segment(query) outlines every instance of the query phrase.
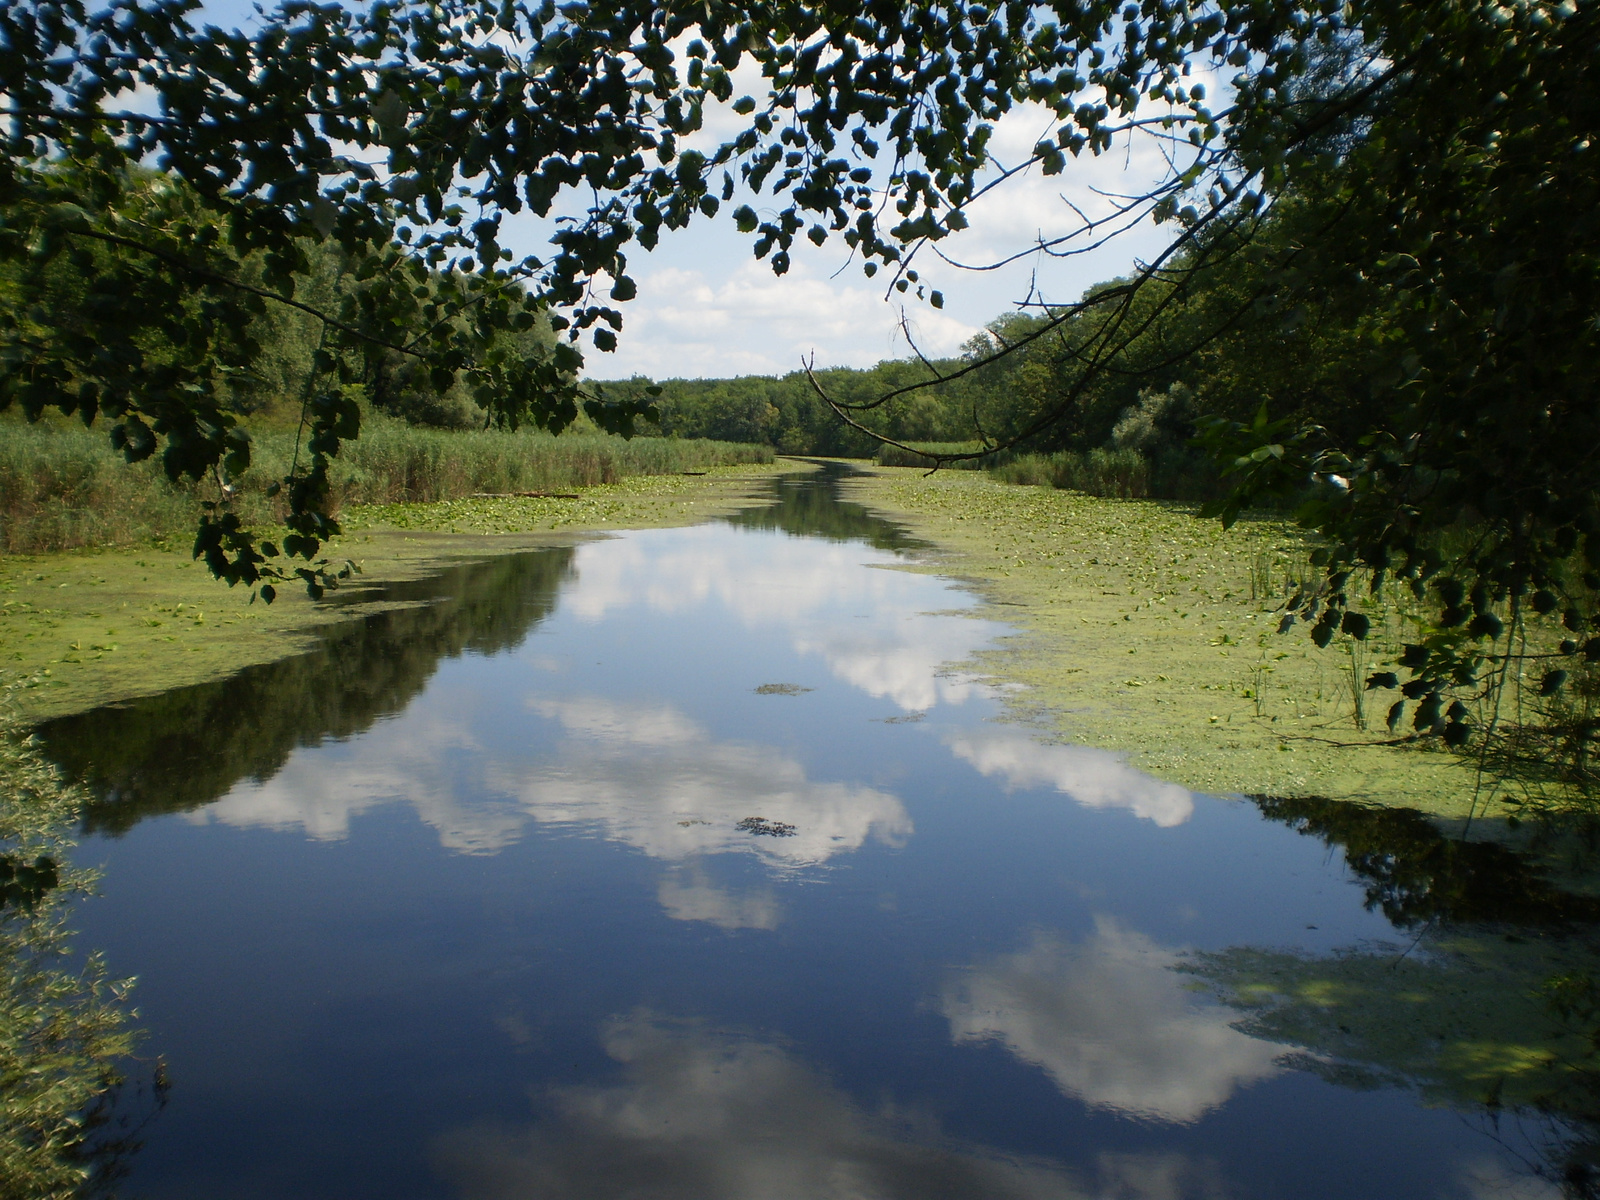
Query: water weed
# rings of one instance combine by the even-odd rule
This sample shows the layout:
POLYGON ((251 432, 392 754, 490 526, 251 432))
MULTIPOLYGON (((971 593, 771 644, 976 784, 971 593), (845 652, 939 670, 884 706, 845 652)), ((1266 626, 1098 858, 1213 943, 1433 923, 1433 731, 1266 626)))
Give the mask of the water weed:
MULTIPOLYGON (((1464 815, 1472 804, 1475 775, 1448 752, 1386 745, 1387 731, 1364 730, 1351 702, 1353 679, 1364 669, 1338 644, 1320 650, 1298 629, 1279 634, 1281 593, 1301 575, 1309 547, 1300 531, 1279 520, 1244 520, 1229 531, 1178 503, 1143 500, 1120 501, 1052 488, 1010 486, 980 475, 882 469, 848 484, 853 498, 894 516, 945 551, 922 568, 967 578, 1004 607, 996 615, 1020 627, 1020 638, 981 659, 980 667, 998 678, 1025 686, 1007 700, 1015 715, 1070 741, 1127 752, 1134 764, 1187 786, 1212 792, 1323 796, 1464 815)), ((1396 611, 1377 623, 1363 652, 1373 659, 1398 650, 1409 617, 1396 611)))

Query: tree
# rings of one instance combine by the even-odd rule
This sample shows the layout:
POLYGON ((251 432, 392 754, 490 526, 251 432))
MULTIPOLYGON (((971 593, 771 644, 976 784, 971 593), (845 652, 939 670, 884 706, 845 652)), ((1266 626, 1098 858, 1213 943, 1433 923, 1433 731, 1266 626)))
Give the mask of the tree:
MULTIPOLYGON (((1192 162, 1162 193, 1168 200, 1229 154, 1233 133, 1182 80, 1193 53, 1257 65, 1241 114, 1294 72, 1301 39, 1340 25, 1337 13, 1293 6, 1255 9, 1150 3, 1144 16, 1105 3, 1063 6, 1057 20, 1029 5, 711 5, 680 9, 643 4, 381 4, 364 11, 288 2, 249 36, 190 24, 194 0, 120 0, 94 14, 79 0, 33 0, 0 12, 0 88, 5 98, 7 160, 0 183, 8 289, 0 402, 106 419, 130 459, 160 452, 172 475, 236 474, 248 467, 248 436, 217 401, 218 375, 249 363, 248 325, 268 304, 312 309, 326 340, 306 402, 309 462, 285 480, 293 532, 283 552, 310 559, 336 526, 326 512, 325 462, 358 428, 358 412, 339 388, 343 351, 402 354, 424 360, 441 390, 471 362, 475 394, 500 420, 563 427, 578 411, 576 337, 611 349, 632 284, 623 251, 733 200, 740 186, 783 205, 764 220, 746 203, 733 216, 780 273, 797 234, 818 242, 839 234, 871 274, 889 268, 902 292, 918 285, 916 249, 965 224, 964 208, 983 186, 991 122, 1022 101, 1051 106, 1062 126, 1034 155, 1045 171, 1061 171, 1068 155, 1106 149, 1118 131, 1155 125, 1192 138, 1192 162), (553 255, 511 263, 499 240, 502 217, 527 209, 545 216, 575 187, 594 197, 555 237, 553 255), (335 241, 367 286, 327 312, 294 292, 309 240, 335 241), (74 322, 44 328, 31 319, 55 259, 93 257, 97 285, 74 322), (541 309, 570 334, 566 351, 539 365, 482 351, 498 326, 534 323, 541 309), (737 135, 708 152, 688 146, 716 102, 749 119, 737 135), (768 95, 733 99, 732 72, 748 59, 761 69, 768 95), (136 180, 145 162, 182 185, 141 206, 136 180), (445 271, 453 287, 418 295, 427 267, 445 271), (265 264, 259 283, 244 276, 241 263, 254 254, 265 264), (1168 107, 1159 119, 1138 112, 1152 97, 1168 107), (149 106, 127 107, 138 88, 149 106)), ((205 521, 197 546, 221 577, 245 584, 282 574, 265 546, 221 508, 205 521)), ((585 403, 603 426, 627 430, 644 405, 585 403)), ((1273 153, 1258 136, 1249 154, 1273 153)))

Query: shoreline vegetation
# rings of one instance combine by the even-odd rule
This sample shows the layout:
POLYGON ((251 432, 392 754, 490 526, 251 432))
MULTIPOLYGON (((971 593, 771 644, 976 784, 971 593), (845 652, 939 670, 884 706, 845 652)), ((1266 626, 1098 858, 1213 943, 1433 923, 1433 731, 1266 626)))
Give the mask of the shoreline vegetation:
POLYGON ((989 615, 1017 626, 1017 636, 978 657, 977 668, 1003 684, 1020 685, 1006 700, 1016 718, 1067 741, 1125 753, 1134 766, 1194 790, 1233 794, 1306 796, 1420 810, 1447 820, 1506 813, 1499 796, 1463 759, 1441 749, 1390 745, 1381 707, 1361 685, 1371 667, 1404 636, 1406 613, 1393 611, 1366 643, 1336 642, 1320 650, 1299 630, 1278 634, 1279 607, 1310 571, 1306 536, 1282 519, 1241 520, 1230 531, 1177 502, 1101 498, 1079 492, 1001 482, 980 471, 941 471, 879 466, 846 482, 849 497, 899 522, 940 549, 917 568, 970 582, 990 602, 989 615))
POLYGON ((0 864, 6 880, 0 891, 0 1066, 5 1082, 0 1130, 0 1193, 8 1197, 67 1197, 101 1193, 98 1187, 114 1179, 119 1155, 136 1143, 141 1118, 158 1108, 166 1091, 160 1062, 134 1059, 140 1038, 128 1000, 133 980, 113 978, 102 955, 75 953, 70 925, 78 899, 92 892, 97 875, 71 863, 76 831, 88 798, 83 787, 71 783, 0 706, 0 864))
POLYGON ((639 475, 576 489, 577 499, 551 496, 466 497, 444 501, 351 506, 341 514, 345 535, 325 548, 330 560, 355 562, 361 572, 321 602, 310 601, 301 589, 283 589, 274 604, 252 603, 244 588, 228 589, 190 557, 188 535, 133 546, 80 548, 36 554, 0 556, 0 675, 12 680, 10 707, 25 724, 228 676, 242 668, 299 653, 311 645, 321 627, 396 606, 370 597, 376 585, 423 578, 452 566, 519 551, 563 545, 612 530, 691 524, 747 506, 760 483, 780 472, 803 469, 803 464, 767 462, 701 467, 704 473, 639 475))
MULTIPOLYGON (((1214 792, 1314 796, 1421 810, 1448 819, 1506 811, 1461 758, 1435 749, 1395 747, 1360 682, 1385 650, 1403 637, 1404 614, 1394 614, 1367 644, 1337 643, 1320 650, 1299 633, 1277 634, 1275 609, 1309 572, 1305 536, 1280 520, 1241 521, 1231 532, 1176 502, 1102 498, 1075 491, 1010 483, 983 471, 926 471, 861 463, 845 486, 854 499, 902 523, 940 549, 919 568, 973 583, 1018 635, 980 658, 979 669, 1017 688, 1007 700, 1017 718, 1067 740, 1128 754, 1134 765, 1185 786, 1214 792)), ((606 530, 692 523, 750 504, 760 481, 808 467, 794 461, 711 465, 588 485, 553 469, 494 467, 500 490, 575 488, 562 496, 474 496, 344 507, 345 536, 327 548, 330 559, 355 561, 362 573, 322 604, 289 589, 270 607, 216 584, 188 555, 185 530, 132 547, 73 549, 0 558, 0 671, 17 681, 14 704, 22 720, 38 721, 211 679, 306 649, 320 627, 393 605, 370 597, 374 585, 419 578, 458 563, 577 540, 606 530)), ((400 427, 366 442, 395 456, 394 446, 459 438, 493 464, 507 449, 492 440, 526 435, 436 433, 400 427)), ((635 439, 653 454, 704 462, 735 447, 665 439, 635 439)), ((486 471, 436 466, 458 492, 485 486, 486 471)), ((426 495, 448 489, 413 484, 426 495)))
MULTIPOLYGON (((633 438, 576 430, 557 436, 537 431, 427 429, 369 412, 361 437, 345 446, 329 472, 335 512, 365 506, 459 501, 487 493, 568 492, 643 476, 671 476, 734 465, 772 463, 771 447, 700 439, 633 438)), ((0 428, 0 555, 147 543, 154 539, 190 542, 205 502, 221 499, 215 482, 170 483, 155 458, 129 466, 102 432, 57 419, 36 424, 7 419, 0 428)), ((229 492, 232 508, 246 525, 267 527, 284 518, 284 501, 265 494, 268 483, 287 474, 301 442, 292 426, 257 433, 251 442, 252 466, 229 492)))

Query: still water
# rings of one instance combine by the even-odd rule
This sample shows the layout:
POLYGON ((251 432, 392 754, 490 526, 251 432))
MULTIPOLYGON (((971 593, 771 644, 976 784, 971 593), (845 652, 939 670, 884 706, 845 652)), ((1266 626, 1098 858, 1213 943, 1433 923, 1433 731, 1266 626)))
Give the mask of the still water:
MULTIPOLYGON (((951 665, 1008 634, 951 581, 895 569, 919 549, 896 528, 838 499, 828 473, 780 482, 771 505, 698 528, 645 531, 466 566, 397 592, 412 606, 337 627, 315 653, 47 728, 47 742, 97 793, 79 860, 104 867, 101 895, 79 909, 80 942, 104 950, 115 974, 136 976, 145 1055, 163 1059, 172 1089, 132 1161, 127 1193, 154 1199, 657 1197, 716 1200, 900 1197, 1313 1198, 1556 1196, 1529 1172, 1562 1125, 1509 1134, 1495 1115, 1384 1067, 1377 1051, 1251 1037, 1211 983, 1229 954, 1306 964, 1357 954, 1426 971, 1442 891, 1354 867, 1328 805, 1201 796, 1142 774, 1108 753, 1050 742, 1003 716, 993 690, 951 665)), ((1547 890, 1516 858, 1491 846, 1468 863, 1453 904, 1516 876, 1530 925, 1568 923, 1583 903, 1547 890)), ((1402 831, 1436 855, 1438 835, 1418 821, 1402 831)))

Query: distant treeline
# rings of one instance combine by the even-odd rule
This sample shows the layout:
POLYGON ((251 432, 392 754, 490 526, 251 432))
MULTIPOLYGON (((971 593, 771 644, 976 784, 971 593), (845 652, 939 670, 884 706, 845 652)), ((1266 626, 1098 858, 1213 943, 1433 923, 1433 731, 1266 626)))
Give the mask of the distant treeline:
MULTIPOLYGON (((950 465, 990 471, 1011 482, 1046 484, 1112 496, 1206 498, 1218 489, 1217 473, 1208 460, 1189 445, 1198 411, 1193 391, 1179 380, 1161 388, 1130 386, 1110 389, 1076 425, 1006 451, 950 465)), ((661 381, 659 435, 671 438, 704 438, 768 445, 779 453, 874 458, 885 465, 924 465, 930 460, 883 443, 841 421, 819 396, 804 372, 781 376, 751 376, 723 379, 670 379, 661 381)), ((951 381, 932 384, 896 398, 863 416, 863 423, 897 441, 932 452, 963 453, 981 449, 980 434, 1002 441, 1027 424, 1050 374, 1043 356, 1020 354, 1016 360, 992 364, 951 381)), ((962 368, 993 350, 992 332, 969 342, 965 357, 925 363, 915 360, 887 360, 867 369, 835 368, 816 372, 817 383, 832 399, 857 404, 962 368)), ((642 398, 654 381, 639 377, 598 384, 608 398, 642 398)), ((1027 331, 1037 319, 1017 313, 995 322, 990 329, 1008 338, 1027 331)))
MULTIPOLYGON (((1134 289, 1129 280, 1112 280, 1089 289, 1084 300, 1134 294, 1127 306, 1088 304, 1068 319, 1037 311, 1003 314, 948 360, 890 360, 864 370, 835 368, 815 373, 822 391, 839 402, 857 404, 915 388, 857 416, 864 425, 899 442, 945 450, 975 448, 984 440, 1010 449, 973 465, 1003 469, 1009 478, 1117 495, 1210 499, 1223 489, 1215 456, 1193 444, 1208 418, 1249 422, 1264 403, 1273 418, 1316 424, 1336 443, 1355 444, 1392 409, 1393 372, 1384 366, 1393 331, 1371 316, 1362 280, 1349 271, 1318 276, 1287 266, 1327 219, 1331 200, 1292 196, 1247 231, 1216 231, 1174 262, 1172 270, 1134 289)), ((661 380, 661 434, 766 443, 782 453, 872 456, 894 464, 916 460, 841 422, 801 371, 778 377, 661 380)), ((652 380, 639 377, 600 385, 607 397, 643 397, 652 380)))
MULTIPOLYGON (((797 371, 781 377, 753 376, 725 379, 671 379, 660 381, 660 434, 672 437, 709 437, 721 440, 769 444, 781 453, 871 458, 880 443, 843 423, 819 397, 804 373, 797 371)), ((970 412, 962 419, 963 402, 975 389, 958 383, 941 385, 893 402, 874 424, 896 440, 935 442, 964 440, 971 435, 970 412)), ((817 379, 830 396, 847 401, 866 401, 889 390, 928 379, 928 370, 917 362, 886 361, 866 370, 835 368, 816 372, 817 379)), ((652 381, 639 375, 630 380, 598 384, 607 398, 641 398, 652 381)))

